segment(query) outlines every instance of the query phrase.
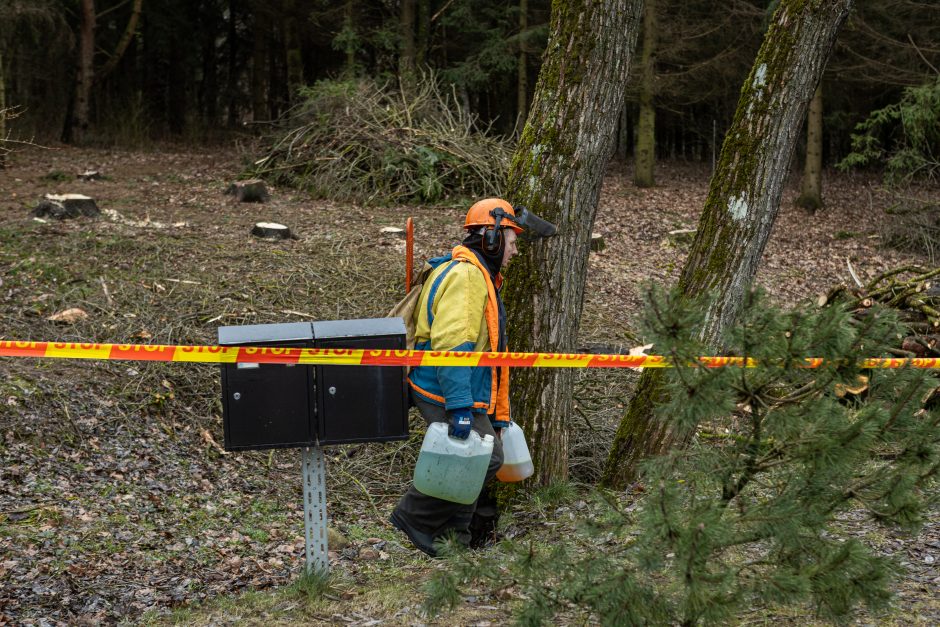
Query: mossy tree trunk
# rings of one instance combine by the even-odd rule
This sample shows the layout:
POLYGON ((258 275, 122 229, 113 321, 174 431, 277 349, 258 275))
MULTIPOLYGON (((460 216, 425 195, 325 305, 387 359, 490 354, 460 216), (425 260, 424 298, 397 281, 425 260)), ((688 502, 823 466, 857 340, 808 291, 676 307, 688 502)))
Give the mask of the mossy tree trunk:
POLYGON ((655 0, 646 0, 643 17, 643 31, 639 101, 639 111, 635 149, 634 184, 642 188, 655 186, 654 170, 655 164, 655 76, 657 25, 655 0))
POLYGON ((823 140, 823 110, 822 87, 819 85, 811 101, 807 118, 807 133, 806 156, 801 184, 801 192, 796 202, 798 206, 813 212, 823 207, 822 192, 822 162, 823 140))
MULTIPOLYGON (((510 268, 505 295, 509 316, 510 347, 525 351, 574 352, 582 308, 591 232, 605 169, 612 152, 617 120, 624 99, 625 87, 641 19, 642 0, 568 1, 554 0, 552 10, 549 39, 528 118, 513 157, 507 186, 514 204, 523 204, 560 227, 557 237, 522 245, 521 253, 510 268)), ((536 467, 536 479, 541 485, 568 478, 567 420, 572 411, 573 371, 569 369, 517 369, 512 372, 512 394, 513 416, 526 430, 536 467)))
MULTIPOLYGON (((725 331, 735 321, 744 293, 750 286, 779 209, 782 191, 809 102, 815 91, 837 35, 850 10, 853 0, 780 0, 750 74, 742 88, 734 119, 726 136, 693 244, 680 276, 679 289, 690 298, 706 294, 712 298, 706 315, 703 339, 716 350, 720 350, 725 331)), ((693 433, 677 433, 669 422, 655 416, 654 409, 664 393, 662 373, 646 369, 618 429, 606 465, 604 482, 620 488, 636 478, 639 461, 673 447, 686 444, 693 433)))

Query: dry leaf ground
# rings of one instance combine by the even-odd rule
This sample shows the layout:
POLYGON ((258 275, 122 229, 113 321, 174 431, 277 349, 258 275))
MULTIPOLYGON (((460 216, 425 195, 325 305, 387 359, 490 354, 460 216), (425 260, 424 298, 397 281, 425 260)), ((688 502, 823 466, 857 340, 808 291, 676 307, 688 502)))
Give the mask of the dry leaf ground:
MULTIPOLYGON (((337 447, 328 450, 328 490, 330 519, 350 544, 331 553, 334 577, 323 595, 296 584, 303 551, 298 451, 223 454, 217 367, 200 365, 0 359, 0 624, 176 623, 181 624, 414 624, 428 621, 420 612, 422 583, 439 564, 419 555, 384 521, 408 480, 419 438, 396 444, 337 447)), ((72 149, 23 151, 0 176, 0 339, 157 343, 213 343, 218 325, 382 316, 402 294, 403 243, 379 234, 383 226, 402 226, 408 215, 416 217, 418 259, 448 249, 460 234, 461 206, 370 208, 310 200, 296 191, 274 188, 268 204, 240 204, 222 193, 242 167, 236 147, 194 151, 171 146, 152 152, 72 149), (100 219, 39 223, 27 212, 46 193, 83 193, 95 198, 105 214, 100 219), (249 229, 260 220, 288 225, 298 238, 276 243, 251 238, 249 229), (74 307, 89 313, 67 325, 48 321, 49 315, 74 307), (104 181, 77 181, 75 175, 88 169, 101 170, 104 181)), ((639 190, 630 183, 629 172, 614 166, 605 184, 597 224, 608 248, 592 257, 580 342, 621 350, 639 342, 634 325, 643 282, 674 280, 689 245, 688 236, 669 236, 673 230, 694 228, 709 176, 699 164, 661 165, 658 188, 639 190)), ((795 304, 847 279, 846 257, 864 279, 898 265, 926 260, 880 246, 883 199, 869 179, 828 174, 827 209, 812 217, 793 207, 789 189, 757 280, 782 304, 795 304)), ((940 620, 940 513, 935 513, 918 537, 907 538, 851 518, 841 524, 905 565, 895 609, 887 616, 862 616, 868 623, 937 624, 940 620)), ((576 414, 572 416, 572 477, 583 486, 597 478, 603 454, 635 379, 629 372, 579 373, 576 414)), ((542 490, 527 493, 502 531, 548 543, 562 537, 593 506, 567 493, 542 490)), ((500 624, 509 621, 515 592, 470 590, 457 613, 439 619, 442 624, 500 624)), ((741 617, 742 623, 807 623, 811 610, 793 608, 741 617)))

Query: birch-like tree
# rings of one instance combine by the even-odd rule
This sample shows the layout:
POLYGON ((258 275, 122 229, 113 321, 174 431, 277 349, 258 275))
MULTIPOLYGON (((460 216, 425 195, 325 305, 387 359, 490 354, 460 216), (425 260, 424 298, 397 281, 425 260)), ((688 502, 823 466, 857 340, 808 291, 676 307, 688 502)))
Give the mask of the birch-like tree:
MULTIPOLYGON (((510 344, 517 351, 574 352, 582 308, 591 230, 595 218, 603 175, 613 149, 615 130, 641 19, 642 0, 556 0, 552 7, 549 41, 528 118, 513 158, 506 188, 512 203, 525 206, 559 226, 558 236, 526 246, 510 270, 505 294, 508 308, 510 344)), ((539 483, 566 479, 568 440, 566 418, 571 413, 574 376, 570 369, 520 369, 514 370, 511 389, 514 418, 527 429, 539 483)))
MULTIPOLYGON (((745 291, 749 289, 779 209, 784 183, 810 100, 816 90, 837 35, 850 10, 854 0, 781 0, 741 93, 733 123, 727 133, 692 247, 679 278, 679 290, 688 297, 706 296, 710 298, 702 339, 712 349, 721 350, 724 332, 736 319, 745 291)), ((653 406, 663 401, 664 391, 662 374, 647 369, 642 375, 628 409, 619 426, 605 468, 605 483, 622 486, 636 477, 638 461, 688 442, 693 434, 689 430, 679 431, 668 421, 654 419, 653 406)))

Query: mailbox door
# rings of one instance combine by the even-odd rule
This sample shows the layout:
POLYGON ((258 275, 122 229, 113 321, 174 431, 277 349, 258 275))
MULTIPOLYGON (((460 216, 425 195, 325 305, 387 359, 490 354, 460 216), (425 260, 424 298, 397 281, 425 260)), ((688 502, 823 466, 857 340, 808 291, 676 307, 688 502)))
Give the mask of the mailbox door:
POLYGON ((309 366, 273 364, 225 364, 222 369, 225 446, 226 450, 239 450, 310 446, 316 442, 310 421, 311 393, 313 389, 313 368, 309 366))
MULTIPOLYGON (((317 433, 320 444, 335 444, 356 442, 401 440, 408 438, 408 411, 406 375, 404 367, 352 366, 317 366, 317 433)), ((318 348, 389 349, 404 349, 404 335, 388 336, 342 337, 324 339, 316 338, 315 343, 318 348)))

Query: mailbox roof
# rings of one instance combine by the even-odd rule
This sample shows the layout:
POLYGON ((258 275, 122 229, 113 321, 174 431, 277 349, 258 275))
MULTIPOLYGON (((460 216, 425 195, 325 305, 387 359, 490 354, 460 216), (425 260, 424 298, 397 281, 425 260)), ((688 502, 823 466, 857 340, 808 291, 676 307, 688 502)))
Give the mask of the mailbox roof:
POLYGON ((376 318, 370 319, 323 321, 312 322, 313 334, 316 339, 389 335, 404 335, 406 331, 403 320, 399 318, 376 318))
POLYGON ((299 322, 295 323, 266 324, 218 327, 218 339, 220 345, 243 345, 288 342, 309 342, 314 338, 311 322, 299 322))

